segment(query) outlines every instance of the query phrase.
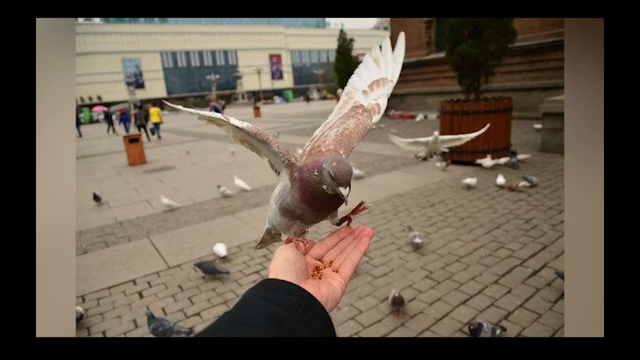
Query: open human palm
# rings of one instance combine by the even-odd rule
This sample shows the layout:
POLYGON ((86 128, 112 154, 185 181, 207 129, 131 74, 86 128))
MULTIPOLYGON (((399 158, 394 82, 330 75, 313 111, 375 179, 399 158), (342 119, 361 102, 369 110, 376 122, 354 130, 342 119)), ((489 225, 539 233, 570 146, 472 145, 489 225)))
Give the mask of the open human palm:
POLYGON ((346 288, 362 258, 370 246, 373 235, 373 230, 364 226, 353 228, 346 226, 339 229, 301 252, 292 244, 282 245, 276 250, 268 270, 268 277, 288 281, 298 285, 306 290, 319 300, 328 312, 332 311, 338 304, 344 295, 346 288))

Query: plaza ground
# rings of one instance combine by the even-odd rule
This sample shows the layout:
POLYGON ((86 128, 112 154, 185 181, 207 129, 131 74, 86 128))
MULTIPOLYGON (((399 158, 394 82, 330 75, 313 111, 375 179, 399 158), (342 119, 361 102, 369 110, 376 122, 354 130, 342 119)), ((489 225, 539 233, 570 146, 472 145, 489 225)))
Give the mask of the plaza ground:
MULTIPOLYGON (((364 224, 375 229, 375 238, 339 306, 331 314, 339 336, 467 336, 466 324, 475 316, 506 325, 508 336, 546 337, 563 335, 564 318, 563 282, 555 277, 554 270, 564 268, 564 156, 538 153, 540 137, 529 121, 513 121, 512 142, 515 150, 533 155, 518 171, 498 166, 491 169, 452 165, 445 171, 438 170, 432 162, 418 162, 411 153, 392 145, 385 134, 393 128, 402 136, 429 136, 438 126, 438 121, 402 121, 383 118, 384 129, 372 130, 349 159, 367 175, 365 179, 354 181, 350 204, 365 200, 373 204, 370 210, 357 217, 354 226, 364 224), (510 181, 529 174, 538 177, 541 186, 511 193, 495 186, 495 178, 500 172, 510 181), (408 303, 405 316, 399 319, 391 315, 386 298, 393 287, 401 290, 408 303), (405 226, 409 224, 424 234, 427 244, 416 252, 410 247, 405 226), (478 177, 478 188, 468 190, 460 182, 468 176, 478 177)), ((144 314, 146 309, 199 331, 233 306, 245 290, 264 278, 276 244, 262 250, 252 249, 265 228, 266 205, 277 179, 265 161, 231 140, 223 131, 182 113, 172 113, 166 117, 161 140, 144 141, 148 164, 128 167, 122 137, 106 133, 106 124, 82 126, 83 137, 77 139, 76 250, 77 304, 86 309, 88 317, 78 327, 77 336, 148 336, 144 314), (228 244, 229 258, 218 262, 231 271, 231 275, 208 281, 191 266, 198 259, 214 259, 211 246, 218 241, 228 244), (160 193, 184 206, 170 213, 163 210, 158 197, 160 193), (235 174, 254 188, 242 193, 232 183, 235 174), (231 198, 220 198, 215 185, 225 185, 237 194, 231 198), (106 204, 97 207, 90 198, 93 191, 101 192, 106 204)), ((280 132, 279 140, 293 150, 304 145, 314 130, 329 116, 335 101, 264 105, 261 118, 254 120, 250 107, 228 107, 227 114, 258 125, 271 133, 280 132)), ((336 228, 325 222, 312 229, 310 237, 318 240, 336 228)))

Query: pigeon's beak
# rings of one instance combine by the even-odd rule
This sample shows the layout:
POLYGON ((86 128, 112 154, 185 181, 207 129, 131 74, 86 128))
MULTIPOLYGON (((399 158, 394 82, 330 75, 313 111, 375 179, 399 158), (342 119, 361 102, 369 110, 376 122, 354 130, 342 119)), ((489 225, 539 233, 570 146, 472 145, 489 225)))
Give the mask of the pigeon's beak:
POLYGON ((350 192, 350 187, 339 187, 338 189, 344 201, 344 204, 347 205, 350 192))

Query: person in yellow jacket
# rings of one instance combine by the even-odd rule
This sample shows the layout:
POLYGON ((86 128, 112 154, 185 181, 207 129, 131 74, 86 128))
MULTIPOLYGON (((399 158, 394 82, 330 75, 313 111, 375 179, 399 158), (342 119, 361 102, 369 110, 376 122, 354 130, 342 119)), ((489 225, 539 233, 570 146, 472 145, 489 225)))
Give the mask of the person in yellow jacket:
POLYGON ((160 131, 160 125, 163 124, 162 111, 160 107, 157 104, 155 105, 149 109, 149 121, 153 124, 154 128, 156 134, 158 139, 162 139, 162 137, 160 131))

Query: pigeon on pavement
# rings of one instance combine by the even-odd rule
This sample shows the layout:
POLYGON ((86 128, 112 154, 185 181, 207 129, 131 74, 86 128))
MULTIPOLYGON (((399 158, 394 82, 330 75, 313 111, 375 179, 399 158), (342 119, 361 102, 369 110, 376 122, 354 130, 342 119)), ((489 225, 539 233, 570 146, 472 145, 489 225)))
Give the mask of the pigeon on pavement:
POLYGON ((414 250, 416 250, 420 248, 424 245, 424 239, 423 239, 421 234, 411 226, 407 226, 407 230, 409 233, 409 238, 414 250))
POLYGON ((396 316, 400 316, 403 313, 406 302, 400 291, 396 289, 392 289, 392 290, 389 296, 388 300, 393 312, 396 316))
POLYGON ((216 264, 214 261, 207 260, 199 261, 193 264, 198 269, 204 274, 209 276, 226 275, 230 274, 230 272, 216 264))
POLYGON ((222 243, 216 243, 213 247, 213 251, 217 256, 221 258, 225 258, 227 255, 227 249, 226 244, 222 243))
POLYGON ((145 314, 147 318, 147 326, 150 334, 156 337, 188 336, 193 334, 193 329, 183 327, 176 324, 164 318, 159 318, 154 315, 150 310, 146 310, 145 314))
POLYGON ((233 194, 229 189, 224 186, 220 185, 217 185, 218 192, 220 193, 223 198, 227 198, 232 196, 233 194))
POLYGON ((171 200, 167 198, 163 195, 159 195, 160 201, 161 203, 166 209, 171 210, 178 208, 180 205, 172 200, 171 200))
POLYGON ((507 330, 503 325, 497 325, 485 320, 476 319, 469 322, 468 329, 471 337, 501 337, 507 330))
POLYGON ((298 157, 271 135, 257 126, 234 118, 229 115, 191 109, 165 102, 170 106, 194 115, 201 120, 220 127, 229 133, 234 140, 266 160, 279 179, 269 204, 266 229, 255 248, 259 250, 282 240, 282 235, 290 236, 283 243, 293 242, 298 250, 302 251, 312 245, 313 241, 304 238, 310 228, 327 219, 337 227, 346 222, 349 226, 356 215, 368 208, 363 200, 346 215, 340 218, 337 210, 348 201, 353 173, 348 157, 384 114, 389 98, 401 72, 405 51, 405 33, 399 32, 396 47, 392 51, 391 40, 387 35, 381 46, 375 45, 354 71, 342 93, 339 101, 328 118, 314 133, 305 146, 302 154, 298 157))
POLYGON ((234 184, 241 189, 245 191, 250 191, 251 189, 251 187, 242 180, 236 176, 234 174, 234 184))
POLYGON ((93 193, 93 200, 96 204, 101 205, 102 203, 102 197, 98 194, 94 192, 93 193))

